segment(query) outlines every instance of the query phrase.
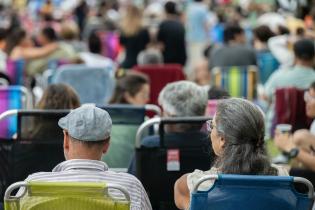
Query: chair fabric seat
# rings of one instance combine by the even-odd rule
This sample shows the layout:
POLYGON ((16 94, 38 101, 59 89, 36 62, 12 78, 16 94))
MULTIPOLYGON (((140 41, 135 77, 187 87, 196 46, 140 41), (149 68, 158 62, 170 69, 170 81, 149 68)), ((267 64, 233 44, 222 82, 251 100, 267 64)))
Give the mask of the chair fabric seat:
POLYGON ((249 210, 295 210, 304 210, 311 209, 313 202, 307 195, 299 193, 294 189, 293 182, 293 177, 267 176, 224 175, 223 175, 219 175, 219 177, 208 191, 201 191, 193 192, 191 196, 191 201, 190 210, 232 210, 236 209, 249 210))

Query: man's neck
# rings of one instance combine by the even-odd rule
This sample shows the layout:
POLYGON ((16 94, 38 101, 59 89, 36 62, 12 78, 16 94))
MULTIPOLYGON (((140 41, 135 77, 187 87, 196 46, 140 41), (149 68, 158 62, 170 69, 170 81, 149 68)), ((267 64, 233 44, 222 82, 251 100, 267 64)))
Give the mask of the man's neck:
POLYGON ((295 67, 296 66, 302 66, 306 68, 313 68, 313 64, 314 65, 312 61, 296 61, 295 67))

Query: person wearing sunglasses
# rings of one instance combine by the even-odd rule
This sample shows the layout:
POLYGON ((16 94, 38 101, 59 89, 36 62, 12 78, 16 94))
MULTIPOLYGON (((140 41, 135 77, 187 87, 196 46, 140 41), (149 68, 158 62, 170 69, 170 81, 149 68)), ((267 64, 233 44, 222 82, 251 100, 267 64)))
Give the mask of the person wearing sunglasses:
MULTIPOLYGON (((271 164, 265 149, 264 133, 265 127, 263 114, 261 110, 248 100, 237 98, 224 99, 219 102, 216 113, 212 121, 207 121, 207 126, 212 147, 217 157, 213 166, 210 170, 206 171, 195 170, 194 172, 184 175, 176 181, 174 188, 175 204, 180 209, 189 209, 190 201, 190 194, 194 186, 199 179, 207 175, 226 174, 259 175, 280 175, 284 176, 288 175, 287 171, 283 168, 271 164)), ((201 184, 198 190, 207 191, 213 185, 213 181, 209 181, 201 184)))
MULTIPOLYGON (((303 164, 307 168, 315 172, 315 119, 311 126, 310 130, 304 129, 299 130, 295 131, 292 135, 288 133, 282 133, 276 129, 275 139, 274 140, 277 147, 285 153, 286 153, 289 158, 294 158, 303 164)), ((306 103, 306 115, 311 118, 315 118, 315 80, 311 85, 308 91, 306 91, 304 95, 304 99, 306 103)))

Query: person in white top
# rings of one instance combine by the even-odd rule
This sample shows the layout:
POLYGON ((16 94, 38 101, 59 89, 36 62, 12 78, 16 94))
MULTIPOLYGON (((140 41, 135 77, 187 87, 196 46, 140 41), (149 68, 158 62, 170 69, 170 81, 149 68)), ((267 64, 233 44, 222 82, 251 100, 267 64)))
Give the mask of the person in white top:
MULTIPOLYGON (((275 139, 274 140, 277 147, 284 152, 291 158, 295 158, 310 170, 315 171, 315 119, 311 126, 310 130, 304 129, 295 131, 292 136, 287 132, 283 133, 276 129, 275 139)), ((307 92, 305 92, 304 99, 306 103, 306 115, 311 118, 315 118, 315 81, 314 81, 307 92)))
POLYGON ((101 54, 102 50, 102 43, 99 37, 96 32, 92 32, 89 37, 88 40, 88 44, 89 52, 83 52, 79 53, 80 58, 82 59, 85 64, 89 67, 105 68, 109 71, 113 73, 116 69, 116 65, 113 60, 104 56, 101 54))
MULTIPOLYGON (((176 206, 180 209, 188 209, 190 204, 190 194, 192 191, 193 187, 200 178, 207 175, 212 175, 221 173, 226 174, 261 175, 279 175, 284 176, 289 175, 285 169, 270 164, 264 145, 264 119, 262 111, 251 102, 244 99, 236 98, 232 98, 230 99, 224 99, 219 102, 216 113, 213 120, 207 122, 208 131, 209 131, 213 149, 217 157, 213 167, 210 170, 206 171, 195 170, 194 172, 184 175, 176 181, 174 189, 175 201, 176 206)), ((197 190, 208 190, 214 183, 210 181, 202 184, 197 190)))

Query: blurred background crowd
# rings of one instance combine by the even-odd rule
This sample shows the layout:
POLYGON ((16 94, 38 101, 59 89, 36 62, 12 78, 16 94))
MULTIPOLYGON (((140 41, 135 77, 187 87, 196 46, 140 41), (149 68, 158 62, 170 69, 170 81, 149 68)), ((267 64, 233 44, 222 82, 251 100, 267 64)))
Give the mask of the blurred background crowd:
MULTIPOLYGON (((131 0, 0 0, 0 114, 11 109, 74 109, 85 103, 91 103, 101 107, 111 104, 126 104, 134 106, 157 105, 162 108, 164 117, 173 117, 180 113, 180 117, 205 116, 213 117, 218 100, 230 97, 238 97, 248 99, 257 105, 263 113, 265 124, 265 138, 269 154, 275 163, 286 163, 295 157, 297 161, 292 164, 298 168, 306 168, 308 172, 295 171, 298 175, 305 176, 315 183, 315 124, 313 120, 315 116, 315 47, 315 0, 131 0), (1 91, 10 91, 18 87, 27 92, 28 102, 25 106, 14 102, 13 96, 1 95, 1 91), (291 134, 284 135, 277 133, 276 128, 277 124, 289 124, 291 134), (169 83, 184 80, 191 81, 169 90, 162 91, 169 83), (196 84, 205 94, 203 100, 201 94, 192 92, 196 84), (292 154, 297 147, 300 153, 292 154)), ((16 128, 5 128, 1 123, 0 134, 5 134, 16 139, 16 128)), ((131 160, 134 146, 133 141, 127 155, 124 165, 131 160)), ((129 173, 135 173, 134 159, 129 166, 129 173)), ((124 130, 121 135, 127 134, 131 130, 124 130)))

